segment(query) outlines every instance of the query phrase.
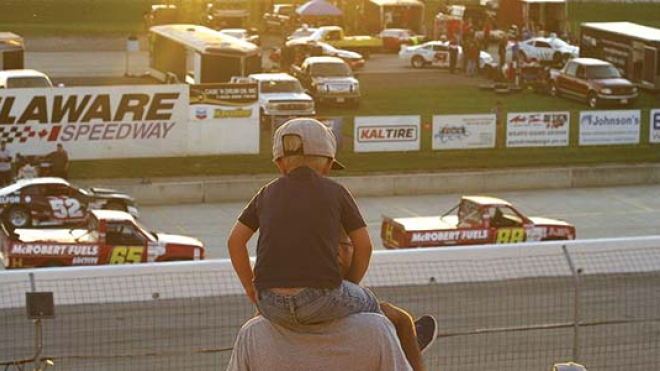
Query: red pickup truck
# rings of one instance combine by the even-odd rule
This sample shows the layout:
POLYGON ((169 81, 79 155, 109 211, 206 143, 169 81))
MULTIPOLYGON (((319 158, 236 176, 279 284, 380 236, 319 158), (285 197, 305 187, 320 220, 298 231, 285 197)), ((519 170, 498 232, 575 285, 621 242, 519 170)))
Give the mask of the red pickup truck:
POLYGON ((80 229, 12 229, 3 224, 0 236, 0 256, 6 268, 20 268, 66 266, 115 264, 134 264, 132 263, 204 259, 205 251, 203 243, 196 238, 150 232, 135 220, 133 216, 123 211, 105 210, 92 210, 89 214, 87 227, 80 229))
POLYGON ((398 218, 383 217, 381 228, 381 236, 384 246, 389 249, 413 248, 418 247, 431 247, 501 243, 513 243, 529 241, 567 240, 575 239, 576 234, 574 226, 564 221, 537 217, 527 217, 516 209, 508 202, 497 198, 481 196, 463 196, 459 204, 441 216, 398 218))

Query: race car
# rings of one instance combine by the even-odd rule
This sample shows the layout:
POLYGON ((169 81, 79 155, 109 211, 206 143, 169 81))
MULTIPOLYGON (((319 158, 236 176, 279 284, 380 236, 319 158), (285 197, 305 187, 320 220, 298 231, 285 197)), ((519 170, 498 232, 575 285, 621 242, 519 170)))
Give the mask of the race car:
MULTIPOLYGON (((565 62, 569 59, 579 57, 579 47, 571 45, 559 38, 555 37, 543 38, 542 36, 519 42, 519 46, 518 57, 523 60, 534 59, 543 62, 565 62)), ((507 44, 506 57, 510 62, 513 47, 513 43, 507 44)))
POLYGON ((506 201, 498 198, 483 196, 463 196, 459 204, 441 216, 397 218, 383 217, 381 228, 381 236, 384 246, 389 249, 485 244, 514 243, 529 241, 569 240, 575 239, 576 235, 575 227, 564 221, 538 217, 527 217, 506 201))
POLYGON ((6 269, 19 268, 120 264, 133 264, 145 262, 179 261, 186 260, 201 260, 205 258, 205 247, 201 241, 192 237, 152 232, 140 223, 131 215, 123 211, 107 210, 91 210, 85 225, 72 228, 57 228, 41 229, 21 228, 12 230, 3 223, 0 229, 0 257, 6 269))
MULTIPOLYGON (((450 44, 446 41, 430 41, 420 45, 402 47, 399 53, 399 58, 409 63, 414 68, 423 68, 429 66, 435 66, 448 68, 450 64, 450 44)), ((491 68, 493 64, 493 57, 488 53, 480 50, 479 59, 479 69, 486 69, 491 68)), ((461 66, 464 55, 461 47, 457 46, 458 50, 457 59, 457 66, 461 66)))
POLYGON ((139 213, 134 199, 130 196, 111 189, 93 188, 79 188, 60 178, 48 177, 22 179, 10 185, 0 189, 0 217, 10 228, 23 228, 35 226, 51 226, 84 223, 91 209, 109 209, 126 211, 138 218, 139 213))

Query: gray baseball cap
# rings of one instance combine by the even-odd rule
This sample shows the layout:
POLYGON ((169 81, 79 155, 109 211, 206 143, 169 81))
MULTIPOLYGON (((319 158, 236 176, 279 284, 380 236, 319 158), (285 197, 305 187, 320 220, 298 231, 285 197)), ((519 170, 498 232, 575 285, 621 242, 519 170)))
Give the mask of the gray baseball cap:
POLYGON ((310 118, 296 118, 288 121, 278 128, 274 135, 273 150, 273 161, 283 157, 298 155, 323 156, 333 159, 332 169, 338 170, 345 169, 344 165, 338 162, 335 158, 337 147, 335 135, 331 130, 318 120, 310 118), (302 146, 299 150, 293 151, 285 151, 283 144, 283 137, 289 135, 295 135, 301 138, 302 146))

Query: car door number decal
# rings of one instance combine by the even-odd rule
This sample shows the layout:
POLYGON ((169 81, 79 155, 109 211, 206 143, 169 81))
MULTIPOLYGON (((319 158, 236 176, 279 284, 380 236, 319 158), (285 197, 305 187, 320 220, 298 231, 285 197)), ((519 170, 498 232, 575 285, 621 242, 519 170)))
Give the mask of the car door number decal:
POLYGON ((524 228, 502 228, 497 230, 497 233, 495 243, 499 244, 500 243, 514 243, 523 242, 525 237, 525 232, 524 228))
POLYGON ((112 253, 109 259, 108 264, 131 264, 140 263, 142 259, 144 248, 143 246, 117 246, 113 248, 112 253))
POLYGON ((53 212, 53 217, 57 219, 74 219, 81 218, 84 216, 79 200, 75 198, 63 197, 49 197, 48 199, 53 212))

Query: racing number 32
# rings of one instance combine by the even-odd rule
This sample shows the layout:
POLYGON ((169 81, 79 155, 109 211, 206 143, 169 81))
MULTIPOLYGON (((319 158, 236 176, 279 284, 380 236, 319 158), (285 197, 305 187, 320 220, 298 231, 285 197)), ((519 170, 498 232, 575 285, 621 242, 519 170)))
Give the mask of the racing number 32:
POLYGON ((142 255, 145 247, 139 246, 117 246, 113 248, 112 253, 109 259, 108 264, 131 264, 140 263, 142 260, 142 255))
POLYGON ((500 228, 497 232, 495 243, 514 243, 523 242, 525 238, 525 232, 524 228, 500 228))

